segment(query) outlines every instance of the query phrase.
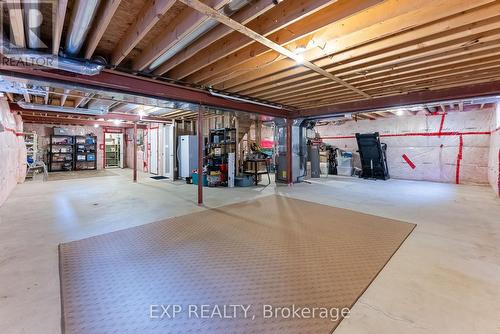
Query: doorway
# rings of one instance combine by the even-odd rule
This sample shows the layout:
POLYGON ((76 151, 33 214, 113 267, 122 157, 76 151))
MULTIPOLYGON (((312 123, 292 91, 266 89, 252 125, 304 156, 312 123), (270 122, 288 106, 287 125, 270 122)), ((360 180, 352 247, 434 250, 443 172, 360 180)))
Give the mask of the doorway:
POLYGON ((175 128, 174 124, 165 124, 163 130, 164 147, 163 148, 163 176, 173 180, 174 176, 174 134, 175 128))
POLYGON ((105 133, 105 168, 124 168, 124 139, 122 133, 105 133))
POLYGON ((150 173, 156 175, 158 175, 158 165, 159 159, 158 155, 159 131, 158 133, 159 128, 158 127, 156 128, 150 128, 148 134, 150 152, 149 153, 149 159, 150 173))

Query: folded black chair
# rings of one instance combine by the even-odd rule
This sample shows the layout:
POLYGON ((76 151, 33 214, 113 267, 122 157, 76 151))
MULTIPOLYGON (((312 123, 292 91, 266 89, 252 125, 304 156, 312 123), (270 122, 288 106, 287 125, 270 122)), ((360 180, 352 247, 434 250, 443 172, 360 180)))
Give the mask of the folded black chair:
POLYGON ((390 178, 389 173, 386 156, 387 145, 383 143, 380 143, 380 137, 378 132, 370 133, 364 134, 356 133, 356 137, 358 145, 362 168, 361 177, 386 180, 390 178))

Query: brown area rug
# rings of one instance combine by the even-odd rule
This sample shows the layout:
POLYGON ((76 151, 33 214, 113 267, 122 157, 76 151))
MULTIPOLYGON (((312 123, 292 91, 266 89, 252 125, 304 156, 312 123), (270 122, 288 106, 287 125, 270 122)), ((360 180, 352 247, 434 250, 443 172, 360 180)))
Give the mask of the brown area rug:
POLYGON ((55 181, 66 180, 79 179, 95 177, 114 176, 120 175, 113 172, 106 170, 81 170, 83 171, 78 171, 56 172, 52 172, 48 174, 48 181, 55 181))
POLYGON ((331 333, 342 320, 337 315, 342 308, 352 306, 411 232, 415 225, 375 216, 275 195, 205 211, 59 245, 63 332, 68 333, 211 333, 215 334, 234 333, 331 333), (293 315, 293 305, 302 311, 293 315))

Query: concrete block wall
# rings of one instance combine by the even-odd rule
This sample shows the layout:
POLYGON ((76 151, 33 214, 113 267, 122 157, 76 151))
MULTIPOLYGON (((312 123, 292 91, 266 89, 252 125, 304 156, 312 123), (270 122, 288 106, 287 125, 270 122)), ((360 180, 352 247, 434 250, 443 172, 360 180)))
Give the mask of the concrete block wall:
POLYGON ((11 113, 8 103, 2 96, 0 99, 0 205, 2 205, 17 184, 24 182, 26 174, 26 147, 24 143, 23 130, 23 123, 21 117, 11 113))
POLYGON ((398 116, 382 119, 338 122, 323 126, 317 126, 316 130, 324 142, 348 151, 356 152, 358 148, 354 133, 380 132, 382 141, 388 145, 387 154, 390 174, 392 178, 466 184, 488 184, 488 167, 490 147, 490 126, 494 113, 489 109, 433 115, 427 115, 423 113, 413 116, 398 116), (405 157, 414 164, 414 168, 406 161, 405 157))
POLYGON ((491 186, 498 196, 500 196, 500 137, 500 104, 497 104, 495 117, 492 118, 491 127, 490 147, 488 176, 489 182, 491 186))

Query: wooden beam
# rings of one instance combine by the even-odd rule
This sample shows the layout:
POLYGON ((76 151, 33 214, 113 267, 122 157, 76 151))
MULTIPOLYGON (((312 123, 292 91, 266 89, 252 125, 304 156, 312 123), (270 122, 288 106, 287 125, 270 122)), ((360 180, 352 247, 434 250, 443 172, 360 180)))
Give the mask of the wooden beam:
POLYGON ((8 92, 5 93, 5 94, 7 97, 9 101, 10 102, 14 102, 14 98, 12 93, 8 92))
MULTIPOLYGON (((163 31, 160 39, 151 44, 146 48, 142 52, 137 58, 133 66, 134 70, 141 71, 163 54, 169 49, 173 47, 202 24, 209 20, 210 18, 200 12, 191 10, 190 8, 186 8, 173 20, 169 24, 168 28, 163 31)), ((218 10, 219 10, 232 0, 210 0, 210 6, 218 10)))
POLYGON ((298 55, 291 51, 272 41, 241 24, 231 19, 197 0, 180 0, 185 4, 213 18, 246 36, 289 58, 318 73, 365 97, 370 98, 370 95, 369 95, 330 73, 312 63, 302 58, 302 55, 298 55))
MULTIPOLYGON (((324 42, 321 48, 317 47, 307 50, 303 57, 309 59, 318 60, 316 64, 335 74, 338 68, 351 67, 398 53, 411 52, 418 52, 423 46, 428 47, 451 40, 452 29, 467 24, 476 25, 479 17, 487 18, 496 16, 496 10, 500 9, 500 4, 472 9, 492 1, 482 1, 478 3, 462 0, 446 0, 418 2, 412 5, 408 2, 402 3, 394 0, 369 9, 365 12, 355 16, 349 25, 349 20, 342 22, 321 33, 316 34, 314 38, 324 42), (422 36, 431 36, 436 34, 441 38, 434 40, 422 39, 422 36), (366 22, 363 29, 353 29, 353 25, 360 28, 360 22, 366 22), (451 19, 445 20, 446 16, 458 14, 451 19), (401 14, 393 17, 395 11, 401 14), (333 53, 332 57, 325 57, 333 53)), ((306 73, 307 69, 295 66, 289 60, 282 60, 265 67, 243 75, 232 82, 224 82, 224 89, 239 85, 238 91, 245 91, 252 87, 269 82, 269 76, 273 75, 272 79, 284 85, 288 84, 287 78, 303 75, 310 77, 316 75, 306 73)), ((467 31, 469 38, 474 28, 479 33, 478 28, 471 26, 467 31)), ((460 37, 464 37, 464 33, 460 31, 460 37)))
POLYGON ((55 16, 53 37, 52 46, 52 53, 56 56, 59 52, 60 44, 63 30, 67 7, 68 0, 57 0, 57 6, 55 6, 55 16))
MULTIPOLYGON (((208 32, 203 36, 192 43, 185 48, 163 64, 158 68, 157 73, 165 73, 189 59, 202 50, 208 47, 219 40, 233 32, 232 29, 224 25, 218 25, 208 32)), ((240 10, 238 12, 231 16, 235 21, 245 25, 260 15, 261 15, 275 6, 274 0, 260 0, 250 6, 247 6, 240 10)))
MULTIPOLYGON (((297 37, 293 31, 284 29, 292 24, 312 15, 329 5, 336 2, 336 0, 317 0, 315 1, 283 1, 263 15, 248 23, 247 27, 262 35, 267 36, 281 30, 289 35, 297 37)), ((251 38, 243 37, 237 33, 233 33, 226 37, 212 44, 194 57, 177 68, 173 69, 167 76, 177 79, 182 79, 191 74, 198 73, 202 69, 227 56, 236 51, 243 51, 247 49, 246 47, 255 43, 251 38)), ((163 68, 159 68, 154 74, 163 74, 163 68)), ((265 47, 263 47, 264 52, 269 50, 265 47)), ((222 68, 227 69, 229 64, 222 68)), ((230 57, 224 60, 230 61, 230 57)), ((278 42, 274 37, 272 40, 278 42)), ((281 35, 276 38, 283 38, 281 35)), ((247 54, 246 50, 243 54, 247 54)), ((235 55, 240 55, 241 52, 235 55)))
POLYGON ((11 42, 17 46, 21 48, 25 48, 26 44, 24 28, 23 17, 23 12, 20 0, 11 0, 5 4, 7 8, 10 22, 11 34, 12 32, 11 38, 11 42))
POLYGON ((368 100, 357 101, 316 108, 305 109, 292 113, 294 117, 310 117, 332 115, 339 113, 362 111, 403 106, 413 104, 420 104, 477 97, 496 95, 500 94, 500 81, 493 81, 495 82, 482 83, 442 89, 438 90, 429 90, 409 93, 396 96, 391 96, 376 98, 368 100))
POLYGON ((91 58, 101 39, 113 17, 120 4, 122 0, 106 0, 105 4, 103 9, 101 9, 100 14, 97 19, 97 22, 93 24, 91 31, 89 34, 90 37, 87 43, 85 50, 84 56, 87 60, 91 58))
MULTIPOLYGON (((316 36, 321 35, 323 31, 334 30, 341 30, 348 31, 361 28, 371 21, 364 19, 356 20, 356 27, 347 20, 351 17, 357 16, 367 11, 379 7, 382 1, 372 0, 355 1, 345 0, 339 0, 320 10, 309 17, 294 22, 282 29, 266 36, 268 39, 294 50, 298 46, 304 46, 322 48, 325 42, 317 39, 316 36)), ((227 56, 219 61, 192 74, 185 80, 214 86, 233 78, 239 77, 255 69, 267 70, 267 68, 280 60, 278 53, 270 51, 258 44, 253 44, 227 56)), ((225 82, 223 87, 230 87, 225 82)), ((408 5, 400 4, 401 8, 408 5)), ((296 65, 290 62, 292 67, 296 65)), ((304 57, 310 60, 312 58, 304 57)))
POLYGON ((175 4, 176 0, 157 0, 146 2, 137 18, 127 31, 124 36, 118 43, 113 52, 111 58, 111 63, 114 65, 118 65, 153 27, 168 10, 175 4))
MULTIPOLYGON (((500 55, 500 47, 497 51, 491 50, 487 50, 487 52, 478 52, 478 56, 472 52, 465 57, 462 55, 443 60, 435 60, 428 62, 422 61, 406 62, 407 67, 403 61, 401 66, 393 65, 394 67, 384 66, 380 68, 376 68, 365 75, 361 75, 356 72, 351 72, 350 77, 345 71, 341 75, 362 90, 372 86, 378 86, 380 81, 387 82, 400 78, 404 79, 417 78, 427 76, 432 73, 443 73, 450 72, 450 68, 456 69, 479 68, 483 67, 487 64, 497 63, 500 55), (480 57, 486 55, 488 57, 480 57)), ((296 82, 296 84, 290 84, 284 87, 279 87, 260 94, 256 93, 252 94, 255 97, 265 100, 277 101, 288 96, 297 97, 303 95, 308 95, 312 92, 316 93, 330 88, 334 88, 330 81, 322 78, 318 79, 304 79, 296 82)))

